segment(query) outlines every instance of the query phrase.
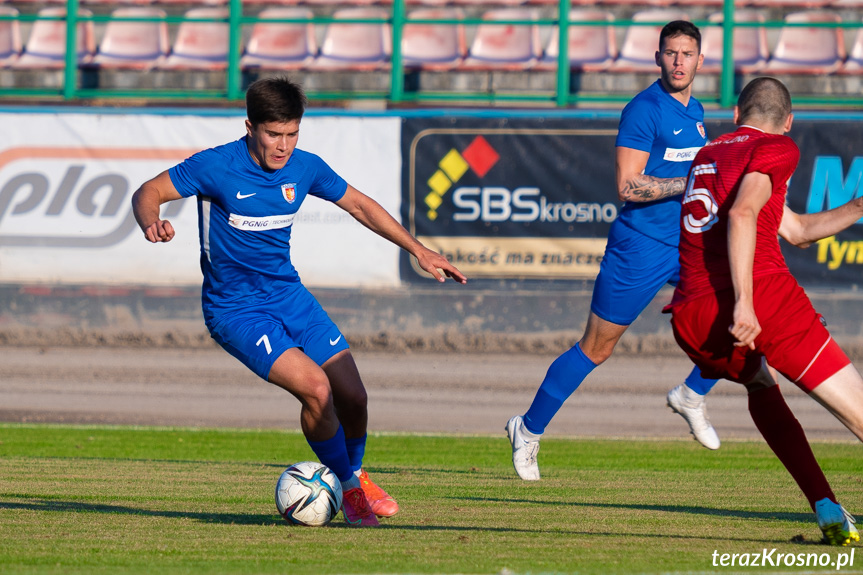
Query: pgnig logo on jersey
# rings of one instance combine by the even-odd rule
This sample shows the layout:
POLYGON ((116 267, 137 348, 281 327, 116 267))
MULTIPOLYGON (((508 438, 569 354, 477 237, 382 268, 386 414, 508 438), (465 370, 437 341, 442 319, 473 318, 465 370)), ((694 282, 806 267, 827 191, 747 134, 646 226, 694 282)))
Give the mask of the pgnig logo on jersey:
MULTIPOLYGON (((156 149, 30 148, 9 148, 0 153, 0 245, 28 247, 103 247, 116 244, 128 237, 137 227, 130 205, 131 195, 140 183, 197 150, 156 149)), ((175 217, 186 203, 177 201, 175 205, 166 206, 161 217, 175 217)))

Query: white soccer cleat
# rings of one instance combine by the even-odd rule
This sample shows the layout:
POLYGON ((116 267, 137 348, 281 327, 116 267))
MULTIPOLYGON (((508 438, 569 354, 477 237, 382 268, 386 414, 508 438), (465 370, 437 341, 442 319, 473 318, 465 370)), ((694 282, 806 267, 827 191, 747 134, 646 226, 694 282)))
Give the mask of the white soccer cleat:
POLYGON ((860 537, 855 525, 856 519, 852 516, 840 505, 826 498, 815 503, 816 520, 823 534, 825 544, 845 546, 852 541, 859 541, 860 537))
POLYGON ((719 449, 721 444, 717 432, 711 424, 707 415, 705 397, 695 392, 684 383, 669 391, 667 395, 667 404, 674 412, 679 414, 686 420, 695 439, 706 448, 713 450, 719 449))
POLYGON ((533 439, 528 439, 525 434, 525 430, 523 426, 523 417, 518 415, 512 417, 508 422, 506 426, 506 431, 512 447, 512 457, 513 465, 517 474, 522 480, 531 481, 535 481, 540 479, 540 473, 537 461, 537 456, 540 445, 539 438, 533 439))

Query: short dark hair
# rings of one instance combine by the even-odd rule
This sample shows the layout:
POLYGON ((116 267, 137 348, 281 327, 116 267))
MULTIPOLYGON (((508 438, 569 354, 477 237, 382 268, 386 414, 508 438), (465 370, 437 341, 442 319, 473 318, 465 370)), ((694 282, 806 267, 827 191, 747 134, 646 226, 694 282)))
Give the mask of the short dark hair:
POLYGON ((246 94, 246 102, 247 118, 253 126, 271 122, 277 122, 281 123, 301 119, 307 104, 307 99, 300 85, 285 77, 270 77, 257 80, 250 85, 246 94))
POLYGON ((771 77, 761 77, 753 80, 743 88, 738 99, 738 124, 745 124, 759 121, 765 122, 777 127, 782 126, 792 111, 791 95, 785 85, 780 81, 771 77))
POLYGON ((664 43, 667 38, 673 38, 680 35, 688 36, 696 41, 699 53, 701 50, 701 33, 697 26, 688 21, 682 20, 668 22, 661 30, 659 40, 659 50, 662 51, 664 43))

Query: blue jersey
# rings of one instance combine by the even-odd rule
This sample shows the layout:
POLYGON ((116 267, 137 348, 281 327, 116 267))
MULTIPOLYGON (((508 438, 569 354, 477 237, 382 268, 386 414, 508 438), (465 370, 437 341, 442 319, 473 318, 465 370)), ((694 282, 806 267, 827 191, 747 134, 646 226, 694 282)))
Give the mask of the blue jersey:
MULTIPOLYGON (((687 107, 672 97, 662 85, 660 79, 633 98, 622 112, 615 146, 630 148, 650 153, 643 174, 660 178, 687 177, 691 163, 699 149, 708 142, 703 122, 704 113, 702 104, 694 98, 690 98, 687 107)), ((679 245, 681 203, 683 195, 650 202, 626 202, 621 209, 619 219, 623 224, 665 244, 675 246, 679 245)))
POLYGON ((294 216, 308 194, 334 202, 344 197, 348 184, 316 155, 295 148, 285 167, 275 171, 266 171, 251 158, 245 137, 234 142, 199 152, 168 171, 176 190, 184 197, 197 195, 203 279, 202 298, 205 318, 208 323, 221 311, 233 310, 266 303, 281 290, 296 286, 301 281, 290 259, 290 236, 294 216))

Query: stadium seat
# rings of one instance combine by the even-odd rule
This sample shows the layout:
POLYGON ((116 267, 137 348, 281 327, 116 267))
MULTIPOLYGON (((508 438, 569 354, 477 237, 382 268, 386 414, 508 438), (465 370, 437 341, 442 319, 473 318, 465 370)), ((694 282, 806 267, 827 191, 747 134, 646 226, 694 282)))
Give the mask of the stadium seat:
MULTIPOLYGON (((773 74, 828 74, 838 70, 845 58, 844 36, 841 28, 811 27, 792 27, 786 26, 781 29, 778 42, 770 60, 762 72, 773 74)), ((785 23, 820 23, 824 22, 839 23, 840 17, 833 12, 824 11, 820 12, 800 12, 788 14, 785 19, 785 23)))
MULTIPOLYGON (((31 68, 59 69, 65 67, 66 41, 66 20, 38 20, 33 23, 28 40, 20 57, 11 66, 15 68, 31 68)), ((77 61, 79 65, 84 65, 90 62, 95 52, 95 44, 94 27, 92 21, 79 21, 77 28, 77 61)), ((66 17, 66 7, 55 7, 39 9, 38 16, 55 17, 66 17)), ((79 15, 91 16, 92 12, 85 9, 79 9, 79 15)))
MULTIPOLYGON (((619 72, 660 72, 655 60, 655 55, 658 50, 658 41, 660 33, 664 24, 659 24, 655 26, 633 25, 628 28, 618 57, 608 70, 619 72)), ((675 20, 690 20, 684 12, 676 10, 664 9, 640 11, 633 15, 632 20, 638 22, 649 22, 653 21, 665 23, 675 20)))
MULTIPOLYGON (((613 26, 579 26, 577 22, 592 21, 600 21, 613 22, 614 18, 610 13, 597 10, 572 10, 569 15, 570 25, 568 33, 568 56, 571 69, 582 71, 602 71, 612 64, 617 55, 616 39, 613 26)), ((559 52, 559 28, 553 27, 552 33, 541 61, 537 67, 541 69, 551 69, 557 67, 559 52)))
POLYGON ((193 7, 190 9, 199 9, 199 7, 216 6, 222 6, 227 4, 229 0, 154 0, 154 2, 160 5, 180 5, 193 7))
POLYGON ((768 9, 772 8, 779 9, 816 9, 826 7, 830 2, 830 0, 750 0, 750 6, 768 9))
POLYGON ((362 6, 380 3, 380 0, 303 0, 303 3, 311 5, 332 6, 362 6))
MULTIPOLYGON (((104 35, 96 55, 93 60, 94 65, 101 68, 114 68, 147 70, 160 63, 169 51, 168 29, 166 22, 144 22, 110 21, 106 26, 104 35)), ((138 7, 136 8, 121 8, 112 12, 112 17, 166 17, 165 11, 157 8, 138 7)))
MULTIPOLYGON (((18 20, 4 20, 0 22, 0 67, 4 67, 10 65, 20 55, 22 48, 20 33, 20 25, 18 20)), ((0 15, 16 17, 19 15, 19 11, 13 7, 5 6, 0 6, 0 15)))
POLYGON ((485 7, 502 6, 515 6, 525 4, 528 0, 452 0, 453 4, 468 5, 485 7))
POLYGON ((863 74, 863 28, 859 28, 857 33, 849 55, 847 60, 840 69, 838 73, 845 74, 855 74, 853 75, 863 74))
POLYGON ((402 37, 402 55, 405 68, 440 70, 450 69, 459 64, 466 54, 466 44, 464 26, 460 24, 425 24, 412 21, 428 19, 460 19, 464 16, 462 10, 449 8, 426 8, 413 11, 407 16, 410 21, 404 26, 402 37))
MULTIPOLYGON (((769 57, 767 37, 765 27, 739 27, 734 30, 733 41, 733 58, 735 70, 739 73, 753 73, 763 68, 769 57)), ((703 29, 702 44, 702 53, 704 54, 703 73, 716 73, 721 71, 723 55, 723 28, 719 26, 708 26, 703 29)), ((734 22, 764 22, 765 18, 758 12, 750 10, 741 10, 735 12, 734 22)), ((723 13, 716 13, 709 17, 710 22, 723 23, 723 13)))
POLYGON ((128 6, 140 6, 152 4, 159 0, 80 0, 81 4, 93 5, 128 6))
MULTIPOLYGON (((466 69, 491 70, 525 70, 531 68, 538 62, 542 52, 537 24, 483 24, 479 25, 467 56, 459 68, 466 69)), ((535 20, 534 11, 528 8, 504 8, 486 11, 481 18, 488 21, 503 20, 521 20, 530 21, 535 20)))
MULTIPOLYGON (((363 71, 380 69, 388 66, 391 52, 391 38, 389 24, 383 23, 331 23, 326 30, 319 54, 309 68, 320 70, 335 70, 339 69, 363 71)), ((386 10, 372 7, 357 7, 337 10, 332 16, 337 19, 387 19, 389 15, 386 10)))
MULTIPOLYGON (((228 44, 229 38, 229 26, 227 22, 198 22, 187 20, 179 25, 176 39, 170 54, 158 67, 164 69, 217 70, 221 70, 227 67, 228 44)), ((228 18, 228 10, 223 8, 194 8, 185 13, 185 18, 228 18)))
POLYGON ((280 6, 295 6, 300 4, 301 0, 241 0, 242 6, 263 6, 267 7, 280 6))
MULTIPOLYGON (((254 25, 245 52, 240 61, 240 68, 245 69, 259 68, 272 69, 299 69, 311 63, 317 51, 314 26, 311 22, 305 23, 273 23, 259 22, 254 25)), ((262 19, 297 18, 312 19, 314 15, 310 9, 292 7, 266 9, 257 16, 262 19)))
POLYGON ((863 8, 863 0, 832 0, 829 5, 829 8, 835 10, 858 10, 863 8))

